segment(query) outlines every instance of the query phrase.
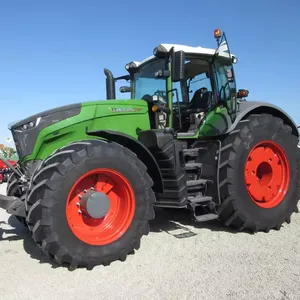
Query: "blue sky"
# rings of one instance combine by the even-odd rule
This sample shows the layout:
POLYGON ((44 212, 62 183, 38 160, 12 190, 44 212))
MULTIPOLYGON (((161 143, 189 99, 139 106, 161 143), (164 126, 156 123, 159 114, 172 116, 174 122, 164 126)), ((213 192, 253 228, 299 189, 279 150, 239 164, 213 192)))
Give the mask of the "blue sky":
POLYGON ((140 60, 151 55, 154 47, 160 43, 175 43, 215 48, 216 43, 213 37, 213 29, 220 28, 226 32, 231 50, 240 60, 235 69, 238 87, 249 89, 250 93, 248 100, 257 100, 271 102, 284 108, 300 126, 300 114, 298 110, 300 99, 299 59, 298 55, 300 44, 300 4, 295 0, 277 1, 259 0, 245 1, 194 1, 164 0, 140 1, 134 0, 98 1, 94 0, 84 1, 68 0, 60 1, 2 0, 0 6, 0 144, 9 133, 7 124, 43 110, 62 105, 90 100, 105 99, 105 78, 103 72, 104 67, 110 68, 115 76, 125 74, 124 64, 132 60, 140 60))

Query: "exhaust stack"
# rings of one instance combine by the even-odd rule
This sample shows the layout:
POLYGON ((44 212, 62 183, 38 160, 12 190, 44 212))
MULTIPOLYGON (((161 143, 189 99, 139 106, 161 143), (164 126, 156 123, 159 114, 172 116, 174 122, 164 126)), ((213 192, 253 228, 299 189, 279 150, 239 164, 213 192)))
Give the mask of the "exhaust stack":
POLYGON ((112 72, 108 69, 105 68, 104 71, 105 76, 106 74, 106 94, 107 100, 115 99, 116 98, 115 87, 115 81, 112 72))

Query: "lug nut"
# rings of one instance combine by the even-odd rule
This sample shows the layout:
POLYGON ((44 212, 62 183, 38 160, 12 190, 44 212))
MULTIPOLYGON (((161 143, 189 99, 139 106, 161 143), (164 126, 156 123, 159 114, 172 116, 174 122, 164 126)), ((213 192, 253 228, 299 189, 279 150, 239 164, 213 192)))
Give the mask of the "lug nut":
POLYGON ((80 210, 78 210, 78 213, 81 214, 83 212, 80 210))
POLYGON ((80 198, 78 199, 82 199, 82 195, 77 196, 80 198))
POLYGON ((80 203, 78 202, 75 204, 78 206, 80 206, 80 203))

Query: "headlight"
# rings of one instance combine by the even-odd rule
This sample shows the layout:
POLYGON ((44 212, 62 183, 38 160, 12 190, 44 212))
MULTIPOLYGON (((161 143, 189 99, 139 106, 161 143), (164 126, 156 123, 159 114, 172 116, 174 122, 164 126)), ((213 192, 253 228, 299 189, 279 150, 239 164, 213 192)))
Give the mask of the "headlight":
POLYGON ((25 131, 31 128, 38 126, 39 122, 40 124, 41 117, 38 117, 37 119, 26 123, 21 126, 15 129, 18 131, 25 131))

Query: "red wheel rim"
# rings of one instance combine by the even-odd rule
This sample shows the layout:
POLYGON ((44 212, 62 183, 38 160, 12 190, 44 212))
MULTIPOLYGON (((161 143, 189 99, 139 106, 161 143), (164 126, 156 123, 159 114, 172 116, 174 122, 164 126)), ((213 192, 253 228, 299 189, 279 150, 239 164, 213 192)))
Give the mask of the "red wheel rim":
POLYGON ((261 207, 266 208, 273 208, 282 202, 288 190, 290 179, 290 172, 289 163, 284 151, 278 144, 272 141, 263 141, 254 146, 247 158, 245 169, 245 181, 248 193, 254 202, 261 207))
POLYGON ((135 210, 135 201, 134 192, 128 180, 122 174, 110 169, 95 169, 85 174, 78 179, 72 187, 69 193, 66 205, 66 215, 69 226, 77 238, 86 243, 92 245, 105 245, 113 242, 120 238, 128 229, 133 219, 135 210), (92 188, 97 192, 101 192, 107 195, 110 205, 108 212, 103 218, 99 219, 93 218, 89 215, 82 212, 80 208, 80 198, 88 191, 92 188))

